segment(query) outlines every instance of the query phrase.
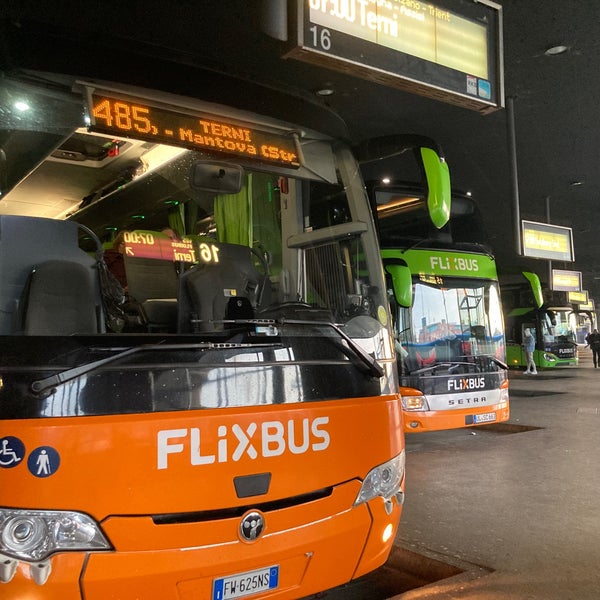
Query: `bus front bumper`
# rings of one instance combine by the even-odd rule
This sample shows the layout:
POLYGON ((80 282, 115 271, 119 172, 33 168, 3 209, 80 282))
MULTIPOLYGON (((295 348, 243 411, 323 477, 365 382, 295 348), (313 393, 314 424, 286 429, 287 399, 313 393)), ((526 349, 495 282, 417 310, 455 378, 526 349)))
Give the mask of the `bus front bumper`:
POLYGON ((405 411, 404 416, 404 433, 414 433, 452 429, 482 425, 507 421, 510 416, 509 403, 504 403, 497 405, 491 405, 477 412, 471 408, 440 411, 405 411))
POLYGON ((110 517, 101 524, 114 547, 113 551, 90 553, 75 552, 55 554, 48 559, 49 575, 42 585, 34 583, 31 576, 32 565, 20 561, 10 580, 2 585, 9 597, 38 600, 142 600, 159 598, 163 600, 220 600, 237 597, 293 599, 339 585, 374 569, 384 563, 390 552, 402 511, 402 496, 387 505, 381 496, 356 506, 352 506, 361 482, 353 481, 336 487, 329 498, 266 513, 264 535, 252 542, 243 542, 239 535, 240 521, 238 517, 213 521, 156 525, 151 517, 110 517), (258 592, 245 587, 250 593, 224 596, 219 587, 225 581, 251 581, 254 574, 263 574, 269 571, 277 575, 276 588, 258 592))

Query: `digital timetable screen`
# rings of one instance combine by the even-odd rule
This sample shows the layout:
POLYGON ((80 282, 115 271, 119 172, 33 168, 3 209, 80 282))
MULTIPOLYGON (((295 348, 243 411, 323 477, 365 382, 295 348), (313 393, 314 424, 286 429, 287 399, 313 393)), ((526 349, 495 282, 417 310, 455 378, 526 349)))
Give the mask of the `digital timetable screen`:
POLYGON ((548 224, 522 220, 521 224, 522 236, 523 256, 537 258, 569 262, 575 262, 574 254, 572 230, 571 228, 548 224))
POLYGON ((88 90, 89 113, 91 121, 90 130, 110 134, 119 137, 130 137, 192 149, 209 151, 247 158, 267 163, 296 168, 300 166, 298 150, 293 136, 274 133, 258 128, 252 124, 244 124, 218 116, 203 113, 195 114, 172 107, 167 108, 155 106, 143 99, 97 90, 88 90))
POLYGON ((487 113, 500 108, 504 105, 501 6, 488 0, 438 0, 434 3, 418 0, 297 0, 297 45, 288 52, 289 56, 416 93, 487 113))

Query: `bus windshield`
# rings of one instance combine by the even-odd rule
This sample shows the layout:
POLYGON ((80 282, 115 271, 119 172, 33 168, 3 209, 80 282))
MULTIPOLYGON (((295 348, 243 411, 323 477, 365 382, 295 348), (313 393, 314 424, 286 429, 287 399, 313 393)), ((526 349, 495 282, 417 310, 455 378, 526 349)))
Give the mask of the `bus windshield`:
MULTIPOLYGON (((0 210, 0 237, 3 280, 0 292, 0 347, 5 369, 14 370, 18 401, 0 404, 0 417, 88 415, 293 402, 379 394, 382 369, 376 361, 392 355, 385 333, 386 301, 366 198, 350 152, 320 134, 268 122, 251 123, 241 111, 219 112, 211 105, 185 103, 185 111, 177 115, 179 129, 168 129, 179 107, 172 97, 133 102, 128 95, 99 92, 94 88, 72 89, 39 87, 6 80, 2 92, 6 105, 14 108, 1 123, 2 171, 0 210), (131 378, 131 385, 139 386, 142 366, 146 400, 140 404, 136 393, 107 404, 100 391, 114 378, 131 378), (243 363, 244 381, 265 387, 262 395, 223 386, 221 372, 243 363), (264 380, 258 371, 266 365, 279 364, 290 391, 281 398, 279 385, 264 380), (218 394, 199 397, 193 390, 215 378, 218 394), (331 368, 339 374, 325 378, 331 385, 311 385, 322 369, 331 368), (47 338, 47 343, 31 348, 30 336, 47 338), (75 402, 64 402, 64 397, 83 387, 75 402), (45 399, 56 386, 56 379, 66 390, 45 399), (204 361, 206 368, 192 370, 186 365, 204 361), (119 353, 144 344, 144 352, 119 353), (162 143, 171 134, 178 144, 162 143)), ((0 395, 8 393, 6 381, 0 395)))
POLYGON ((568 308, 554 308, 545 312, 542 322, 542 329, 545 343, 562 342, 576 342, 576 316, 572 309, 568 308))
POLYGON ((443 286, 435 283, 416 281, 413 286, 413 303, 411 308, 399 308, 398 319, 398 338, 402 348, 402 367, 406 374, 430 372, 434 374, 447 370, 451 372, 471 372, 479 368, 482 359, 489 361, 490 356, 503 361, 504 349, 503 323, 497 283, 492 281, 451 279, 445 277, 443 286))

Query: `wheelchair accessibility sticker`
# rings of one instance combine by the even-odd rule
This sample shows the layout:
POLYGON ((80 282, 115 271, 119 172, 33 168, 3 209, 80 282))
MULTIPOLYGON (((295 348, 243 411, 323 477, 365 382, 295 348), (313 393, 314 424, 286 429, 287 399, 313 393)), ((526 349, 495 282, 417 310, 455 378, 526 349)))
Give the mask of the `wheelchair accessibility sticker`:
POLYGON ((26 451, 24 443, 20 439, 13 436, 0 437, 0 468, 12 468, 26 462, 28 470, 35 476, 39 478, 45 478, 54 474, 58 469, 60 465, 60 455, 54 448, 47 446, 42 446, 33 450, 25 460, 26 451))
POLYGON ((25 446, 21 440, 12 436, 7 436, 0 439, 0 467, 5 468, 12 468, 19 465, 22 461, 25 455, 25 446))

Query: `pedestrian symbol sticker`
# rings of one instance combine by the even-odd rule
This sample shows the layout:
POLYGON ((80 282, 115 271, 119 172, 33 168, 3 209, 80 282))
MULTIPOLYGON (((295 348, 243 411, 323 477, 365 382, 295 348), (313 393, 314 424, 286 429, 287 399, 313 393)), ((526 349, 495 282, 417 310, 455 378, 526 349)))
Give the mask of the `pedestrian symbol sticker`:
POLYGON ((5 468, 12 468, 21 464, 25 455, 25 446, 21 440, 12 436, 7 436, 0 438, 0 467, 5 468))
POLYGON ((60 457, 58 453, 54 448, 46 446, 35 448, 28 457, 27 463, 29 471, 35 476, 41 478, 45 478, 51 476, 58 470, 60 463, 60 457))

